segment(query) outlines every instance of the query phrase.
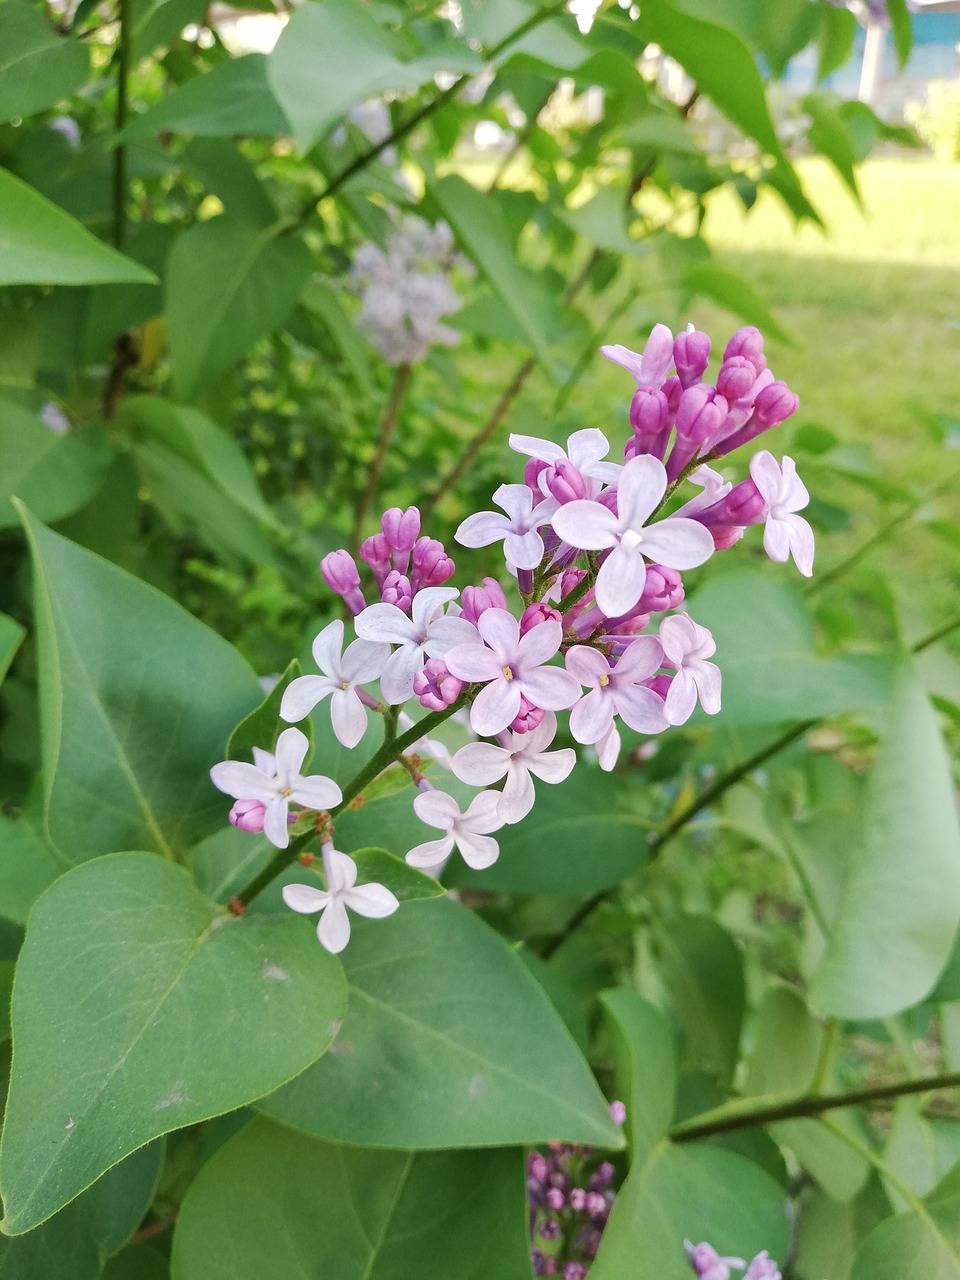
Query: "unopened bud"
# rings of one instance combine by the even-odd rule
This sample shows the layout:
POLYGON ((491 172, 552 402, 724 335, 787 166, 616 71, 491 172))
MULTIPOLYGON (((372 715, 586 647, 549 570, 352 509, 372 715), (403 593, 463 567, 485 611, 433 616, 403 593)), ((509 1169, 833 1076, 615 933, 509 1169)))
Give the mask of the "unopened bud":
POLYGON ((450 578, 455 571, 454 562, 446 553, 442 543, 434 539, 421 536, 413 547, 413 571, 410 576, 416 590, 425 587, 440 586, 450 578))
POLYGON ((489 608, 508 609, 506 597, 500 584, 493 577, 484 577, 482 586, 469 586, 464 588, 461 597, 461 617, 475 625, 479 617, 489 608))
POLYGON ((657 564, 652 564, 647 567, 644 589, 637 607, 643 613, 657 613, 677 608, 684 599, 684 590, 681 575, 676 569, 657 564))
POLYGON ((766 359, 763 353, 764 339, 759 330, 753 326, 745 326, 734 333, 728 342, 724 352, 724 363, 735 357, 744 357, 752 363, 758 374, 766 367, 766 359))
POLYGON ((542 722, 545 714, 544 710, 531 704, 525 697, 521 696, 521 704, 519 712, 509 726, 512 731, 522 734, 536 729, 542 722))
POLYGON ((736 356, 724 362, 717 377, 717 391, 731 404, 747 395, 757 379, 757 371, 753 363, 744 356, 736 356))
POLYGON ((360 557, 372 571, 378 587, 382 587, 383 582, 391 568, 391 547, 383 532, 370 536, 362 542, 360 548, 360 557))
POLYGON ((587 492, 584 478, 574 464, 562 458, 547 471, 545 482, 550 495, 562 504, 585 498, 587 492))
POLYGON ((413 682, 413 691, 425 708, 432 711, 440 711, 451 705, 461 693, 464 684, 449 671, 443 661, 438 659, 428 659, 421 670, 416 673, 413 682))
POLYGON ((391 570, 383 582, 381 589, 381 601, 395 606, 408 613, 412 602, 413 591, 409 578, 395 570, 391 570))
POLYGON ((340 549, 330 553, 322 559, 320 567, 322 576, 329 588, 341 596, 355 616, 367 606, 361 590, 359 574, 355 561, 346 550, 340 549))
POLYGON ((393 551, 412 551, 419 535, 421 521, 419 509, 412 506, 408 509, 392 508, 382 514, 381 523, 383 534, 393 551))
POLYGON ((630 422, 639 446, 639 452, 650 453, 662 459, 666 444, 666 432, 670 414, 670 408, 667 396, 662 389, 649 386, 642 386, 637 389, 631 402, 630 415, 630 422))
POLYGON ((237 800, 229 812, 229 820, 232 825, 247 833, 259 833, 263 831, 266 808, 262 802, 254 800, 237 800))
POLYGON ((686 389, 700 382, 709 362, 711 341, 706 333, 696 330, 691 330, 679 334, 674 342, 673 351, 674 364, 682 387, 686 389))
POLYGON ((545 621, 554 621, 562 624, 562 619, 559 612, 544 602, 534 602, 525 608, 520 620, 520 636, 524 635, 533 627, 545 621))

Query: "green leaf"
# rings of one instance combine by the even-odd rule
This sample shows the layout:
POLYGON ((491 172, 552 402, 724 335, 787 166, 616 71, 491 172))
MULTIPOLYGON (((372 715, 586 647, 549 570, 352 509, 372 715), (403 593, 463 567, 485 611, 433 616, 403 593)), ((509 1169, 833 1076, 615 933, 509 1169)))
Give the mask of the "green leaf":
POLYGON ((514 1150, 431 1152, 390 1152, 329 1145, 257 1118, 207 1163, 183 1201, 173 1243, 173 1273, 177 1280, 319 1280, 394 1280, 415 1276, 419 1280, 468 1280, 528 1280, 530 1270, 526 1220, 526 1180, 522 1155, 514 1150))
POLYGON ((710 1068, 725 1083, 730 1083, 738 1058, 739 1040, 745 1000, 743 962, 739 948, 727 932, 712 918, 705 916, 687 916, 671 922, 669 927, 658 927, 655 932, 664 979, 672 994, 680 1022, 686 1034, 688 1059, 710 1068))
POLYGON ((5 614, 0 613, 0 684, 6 674, 26 634, 25 629, 17 622, 5 614))
POLYGON ((813 619, 800 591, 788 582, 775 580, 756 569, 748 568, 717 576, 696 592, 690 603, 690 614, 713 632, 723 676, 723 722, 727 725, 775 723, 787 720, 802 720, 854 709, 883 709, 890 697, 891 663, 884 655, 846 655, 827 660, 819 658, 815 652, 813 619), (744 618, 750 619, 749 628, 743 625, 744 618))
POLYGON ((753 1029, 753 1046, 749 1061, 747 1093, 751 1095, 803 1094, 811 1087, 820 1057, 823 1034, 822 1028, 810 1014, 802 998, 793 989, 783 986, 774 986, 765 993, 754 1018, 753 1029))
POLYGON ((893 1206, 900 1211, 913 1207, 900 1189, 903 1184, 917 1196, 926 1196, 960 1159, 960 1121, 949 1118, 927 1118, 922 1112, 922 1106, 916 1098, 902 1098, 897 1104, 883 1154, 883 1163, 893 1176, 883 1180, 893 1206))
POLYGON ((518 262, 513 241, 501 208, 494 194, 482 192, 457 175, 449 175, 428 186, 428 192, 456 234, 459 245, 471 258, 509 308, 523 331, 530 346, 548 366, 552 367, 548 335, 556 304, 538 279, 518 262))
POLYGON ((18 525, 19 519, 10 498, 17 497, 33 509, 39 518, 52 521, 62 519, 83 507, 99 489, 114 455, 105 433, 99 428, 72 429, 63 434, 51 430, 38 416, 9 401, 0 400, 0 529, 18 525))
POLYGON ((102 1280, 170 1280, 169 1260, 162 1252, 146 1244, 134 1243, 126 1248, 109 1260, 102 1274, 102 1280))
POLYGON ((358 867, 360 883, 379 882, 389 887, 401 903, 435 898, 444 895, 445 889, 437 881, 409 866, 401 859, 383 849, 370 847, 358 850, 351 854, 358 867))
POLYGON ((110 1170, 72 1203, 27 1235, 5 1240, 0 1236, 0 1280, 30 1280, 41 1277, 45 1280, 99 1280, 105 1261, 120 1250, 143 1220, 152 1199, 163 1157, 163 1141, 157 1141, 141 1148, 110 1170))
POLYGON ((720 1254, 750 1258, 764 1249, 781 1262, 786 1258, 789 1236, 782 1189, 767 1173, 738 1155, 713 1146, 673 1146, 661 1141, 644 1162, 635 1163, 614 1204, 597 1257, 589 1272, 592 1280, 689 1280, 692 1271, 682 1241, 709 1241, 720 1254))
POLYGON ((464 42, 446 42, 421 57, 405 58, 401 46, 366 9, 350 0, 327 0, 324 4, 299 7, 285 28, 268 63, 268 79, 275 95, 288 116, 299 147, 305 151, 352 107, 379 93, 414 90, 432 79, 439 72, 482 71, 482 60, 464 42))
POLYGON ((311 269, 310 254, 302 238, 286 233, 281 223, 261 229, 221 216, 195 226, 180 236, 170 255, 166 284, 166 314, 175 382, 179 394, 188 400, 225 372, 257 341, 282 323, 294 305, 311 269))
POLYGON ((650 251, 650 245, 642 240, 632 240, 627 231, 626 216, 628 207, 627 192, 622 187, 611 184, 600 188, 589 201, 575 209, 559 208, 556 216, 564 223, 597 247, 618 254, 644 255, 650 251))
POLYGON ((25 511, 24 519, 33 557, 40 656, 40 692, 47 827, 52 840, 72 862, 133 845, 168 853, 185 849, 227 817, 225 802, 209 781, 208 769, 220 759, 228 730, 262 695, 258 682, 239 654, 170 599, 113 565, 51 532, 25 511))
POLYGON ((0 965, 0 1044, 9 1039, 11 1033, 10 1014, 10 1006, 15 966, 15 960, 1 960, 0 965))
POLYGON ((8 0, 0 6, 0 122, 31 115, 71 97, 83 84, 89 68, 89 50, 78 41, 56 36, 43 12, 26 0, 8 0))
POLYGON ((887 0, 886 11, 893 29, 894 41, 901 70, 906 65, 911 52, 913 41, 912 18, 905 0, 887 0))
POLYGON ((13 819, 0 812, 0 915, 23 926, 35 901, 70 865, 44 840, 42 802, 38 789, 30 798, 19 816, 13 819))
POLYGON ((90 862, 64 875, 34 907, 18 966, 13 1002, 14 1062, 0 1154, 0 1184, 6 1205, 5 1232, 18 1235, 43 1222, 124 1156, 158 1135, 245 1105, 299 1073, 325 1051, 346 1007, 341 967, 291 915, 235 918, 198 893, 187 872, 151 854, 126 852, 90 862), (93 1005, 90 993, 109 989, 109 997, 93 1005))
POLYGON ((453 885, 491 891, 567 895, 586 894, 618 884, 641 868, 647 857, 647 828, 625 809, 623 780, 582 762, 562 785, 554 787, 539 783, 533 812, 525 821, 497 832, 501 852, 499 860, 487 870, 477 873, 458 861, 445 872, 445 882, 453 885))
POLYGON ((108 283, 156 283, 153 273, 100 241, 75 219, 9 172, 0 167, 0 286, 25 283, 74 285, 108 283))
POLYGON ((117 420, 137 434, 154 438, 187 461, 248 515, 265 524, 275 524, 275 518, 263 498, 253 471, 242 450, 233 437, 200 411, 156 396, 134 396, 124 398, 117 420))
POLYGON ((194 846, 190 852, 188 861, 199 889, 215 901, 226 904, 231 897, 239 894, 260 872, 277 852, 264 836, 241 831, 232 825, 224 824, 219 830, 194 846))
POLYGON ((529 1144, 555 1139, 616 1148, 623 1142, 589 1069, 545 995, 514 953, 476 916, 449 898, 411 904, 384 921, 355 920, 352 942, 344 956, 350 991, 349 1010, 330 1055, 258 1106, 260 1110, 290 1126, 333 1142, 418 1150, 441 1147, 529 1144))
POLYGON ((857 1253, 849 1280, 955 1280, 960 1274, 960 1165, 957 1165, 925 1199, 917 1202, 911 1212, 898 1214, 882 1222, 866 1239, 857 1253))
MULTIPOLYGON (((288 685, 302 674, 299 661, 295 658, 289 664, 260 705, 243 718, 230 734, 225 749, 225 759, 251 761, 254 747, 273 752, 280 727, 279 710, 283 695, 288 685)), ((308 719, 299 726, 310 742, 311 752, 313 740, 313 722, 308 719)), ((309 751, 303 764, 309 763, 310 757, 309 751)))
POLYGON ((203 23, 205 11, 205 0, 133 0, 132 8, 133 14, 130 33, 133 60, 139 62, 159 46, 168 45, 176 41, 186 26, 203 23))
POLYGON ((232 137, 245 134, 284 135, 290 132, 289 122, 270 89, 267 76, 267 57, 261 54, 250 54, 242 57, 226 59, 204 75, 194 77, 130 123, 121 138, 134 138, 169 131, 216 137, 232 137))
POLYGON ((260 180, 254 167, 232 139, 196 137, 192 140, 182 153, 181 160, 203 183, 207 191, 217 196, 231 216, 259 227, 267 227, 277 220, 277 213, 265 186, 260 180))
POLYGON ((762 298, 749 282, 738 273, 709 261, 691 264, 683 272, 682 280, 685 287, 702 296, 709 298, 725 309, 780 341, 792 345, 792 341, 788 333, 780 326, 762 298))
POLYGON ((626 1121, 632 1163, 644 1163, 669 1127, 674 1111, 676 1088, 676 1065, 672 1029, 663 1013, 628 989, 619 988, 601 993, 600 1000, 611 1030, 617 1094, 626 1106, 626 1121))
POLYGON ((348 367, 358 387, 369 396, 375 393, 375 384, 371 376, 371 358, 369 344, 363 340, 343 306, 337 294, 326 281, 316 278, 309 282, 303 292, 301 300, 304 307, 319 320, 329 334, 348 367))
POLYGON ((837 1128, 844 1129, 861 1142, 868 1138, 858 1112, 842 1110, 831 1112, 831 1124, 829 1128, 817 1119, 804 1119, 782 1122, 769 1126, 769 1133, 781 1147, 788 1148, 806 1171, 835 1201, 847 1203, 861 1192, 870 1174, 870 1163, 836 1132, 837 1128))
POLYGON ((864 1019, 888 1016, 916 1004, 931 992, 949 956, 960 919, 960 838, 950 763, 935 714, 913 671, 904 665, 895 681, 880 746, 867 782, 861 840, 850 852, 844 888, 827 953, 813 980, 810 998, 814 1009, 831 1016, 864 1019))
POLYGON ((857 201, 862 207, 862 201, 856 174, 856 167, 861 159, 852 142, 845 118, 831 94, 810 93, 801 102, 812 122, 807 135, 812 146, 830 161, 857 201))
POLYGON ((822 25, 820 39, 820 52, 817 76, 818 82, 822 82, 835 71, 844 66, 852 56, 858 25, 856 17, 850 9, 831 5, 820 5, 822 25))

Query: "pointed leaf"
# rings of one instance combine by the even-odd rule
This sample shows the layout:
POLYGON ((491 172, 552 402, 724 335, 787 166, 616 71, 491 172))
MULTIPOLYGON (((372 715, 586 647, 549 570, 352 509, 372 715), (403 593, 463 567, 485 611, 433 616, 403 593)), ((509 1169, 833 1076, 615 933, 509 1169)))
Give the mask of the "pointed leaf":
POLYGON ((53 521, 72 514, 86 504, 98 490, 115 455, 104 432, 98 428, 71 429, 63 435, 51 430, 38 416, 7 400, 0 400, 0 529, 18 524, 18 516, 10 500, 15 495, 42 519, 53 521))
POLYGON ((44 14, 27 0, 9 0, 0 6, 0 122, 32 115, 72 96, 82 85, 89 69, 89 51, 81 42, 56 35, 44 14))
POLYGON ((326 1140, 405 1149, 526 1144, 558 1139, 616 1148, 623 1141, 587 1066, 546 996, 506 944, 473 914, 449 898, 409 904, 389 919, 369 922, 354 918, 353 937, 344 958, 350 989, 350 1010, 330 1055, 260 1105, 258 1109, 288 1125, 326 1140))
POLYGON ((0 286, 25 283, 74 285, 112 282, 156 283, 153 273, 97 239, 82 224, 9 172, 0 167, 0 286))
POLYGON ((487 1280, 528 1280, 530 1273, 526 1218, 526 1178, 522 1154, 514 1150, 433 1152, 391 1152, 329 1145, 258 1118, 220 1150, 201 1172, 182 1205, 174 1239, 173 1274, 176 1280, 307 1280, 396 1280, 408 1276, 423 1280, 487 1280))
POLYGON ((600 999, 611 1030, 616 1078, 617 1095, 625 1104, 632 1163, 644 1163, 668 1129, 674 1112, 676 1088, 676 1064, 672 1029, 664 1013, 625 987, 601 993, 600 999))
POLYGON ((960 1273, 960 1164, 958 1164, 925 1199, 916 1203, 912 1211, 896 1215, 883 1221, 867 1238, 858 1250, 849 1280, 955 1280, 960 1273))
POLYGON ((135 844, 165 853, 185 849, 225 819, 230 803, 211 786, 208 770, 221 756, 228 729, 263 696, 257 680, 236 650, 155 589, 56 534, 25 512, 24 519, 33 557, 39 641, 42 738, 48 831, 53 842, 73 862, 135 844))
POLYGON ((13 999, 14 1065, 0 1153, 0 1185, 5 1203, 4 1229, 9 1235, 29 1231, 75 1197, 121 1158, 156 1136, 245 1105, 300 1072, 324 1052, 344 1013, 345 989, 341 967, 292 916, 233 917, 199 893, 184 870, 148 853, 125 853, 98 859, 68 872, 34 907, 18 966, 13 999), (109 989, 110 998, 93 1006, 90 993, 109 989))
POLYGON ((5 614, 0 613, 0 683, 3 680, 26 634, 25 629, 17 622, 5 614))
POLYGON ((267 57, 261 54, 251 54, 226 60, 204 75, 193 78, 130 123, 123 135, 130 138, 170 131, 182 132, 202 136, 233 136, 247 134, 286 135, 289 131, 289 123, 271 90, 267 78, 267 57))

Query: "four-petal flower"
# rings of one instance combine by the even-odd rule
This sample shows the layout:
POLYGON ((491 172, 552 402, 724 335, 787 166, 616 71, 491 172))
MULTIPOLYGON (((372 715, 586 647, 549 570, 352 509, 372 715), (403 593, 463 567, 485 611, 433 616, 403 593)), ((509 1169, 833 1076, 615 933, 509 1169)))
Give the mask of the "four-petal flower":
POLYGON ((750 475, 768 506, 763 539, 763 545, 769 557, 776 562, 784 562, 792 555, 799 571, 806 577, 812 576, 815 547, 813 530, 807 521, 795 513, 809 505, 809 493, 797 474, 795 462, 790 457, 784 456, 781 468, 769 451, 763 450, 754 455, 750 462, 750 475))
POLYGON ((499 813, 500 794, 487 790, 474 797, 462 814, 454 797, 443 791, 432 789, 418 794, 414 801, 414 810, 422 822, 446 832, 442 838, 422 843, 409 851, 406 856, 407 863, 417 868, 434 869, 448 857, 456 844, 466 864, 476 871, 492 866, 499 856, 499 845, 490 835, 505 824, 499 813))
POLYGON ((572 647, 566 654, 566 667, 580 684, 591 689, 573 708, 570 718, 570 731, 577 741, 586 744, 599 743, 609 733, 616 715, 637 732, 655 734, 667 727, 663 701, 655 692, 640 683, 656 674, 662 662, 661 645, 654 637, 643 636, 630 643, 615 664, 602 653, 586 646, 572 647))
POLYGON ((444 658, 450 646, 466 643, 476 638, 476 628, 462 617, 444 615, 444 606, 458 596, 456 588, 434 587, 422 589, 413 597, 410 617, 395 605, 384 603, 371 605, 355 618, 355 625, 358 636, 365 640, 390 643, 398 646, 386 661, 380 680, 381 691, 385 701, 392 705, 403 703, 413 696, 413 680, 427 658, 444 658))
MULTIPOLYGON (((589 428, 574 432, 568 438, 566 451, 560 446, 546 439, 519 434, 510 434, 509 446, 518 452, 554 466, 560 461, 569 461, 582 476, 595 482, 593 487, 595 492, 588 491, 590 497, 595 497, 603 483, 616 483, 623 468, 621 464, 604 461, 610 449, 610 443, 599 429, 589 428)), ((541 490, 547 494, 541 476, 541 490)))
POLYGON ((551 522, 560 539, 575 547, 591 550, 611 549, 599 570, 595 590, 597 605, 610 618, 627 614, 638 602, 644 590, 647 559, 678 570, 690 569, 704 563, 714 551, 714 539, 698 521, 680 517, 669 517, 649 526, 645 525, 665 494, 668 476, 662 463, 651 455, 638 455, 625 465, 617 487, 617 515, 600 502, 584 499, 560 505, 551 522))
POLYGON ((526 733, 511 733, 503 746, 482 742, 468 744, 456 752, 451 763, 452 770, 461 781, 478 786, 487 786, 505 777, 506 781, 499 798, 498 813, 506 824, 516 824, 529 813, 534 804, 535 792, 531 774, 548 783, 560 783, 568 777, 576 762, 576 752, 571 748, 547 751, 555 736, 557 725, 556 716, 548 711, 538 727, 526 733))
POLYGON ((546 498, 534 505, 534 495, 527 485, 515 484, 503 484, 496 491, 492 498, 508 514, 504 515, 493 512, 480 512, 468 517, 458 527, 455 537, 461 545, 472 548, 485 546, 502 539, 506 561, 516 569, 532 570, 539 566, 544 554, 544 544, 539 529, 549 521, 558 504, 554 498, 546 498))
POLYGON ((390 656, 390 646, 385 643, 375 643, 362 639, 354 640, 343 653, 344 623, 335 619, 316 636, 312 648, 314 658, 323 675, 304 675, 293 680, 283 693, 280 709, 280 717, 289 722, 301 721, 325 696, 331 695, 331 722, 335 736, 347 748, 355 747, 362 738, 367 726, 367 713, 357 693, 357 687, 380 676, 390 656))
POLYGON ((291 801, 312 810, 325 810, 339 803, 342 797, 340 787, 331 779, 321 775, 301 776, 300 771, 309 747, 308 739, 299 729, 291 728, 280 733, 276 746, 275 761, 276 771, 273 775, 252 764, 230 760, 216 764, 211 770, 211 779, 218 789, 238 800, 256 800, 265 805, 263 832, 273 845, 282 849, 288 846, 288 811, 291 801))
POLYGON ((719 713, 721 702, 721 672, 715 664, 706 660, 716 652, 716 646, 710 631, 696 623, 687 614, 678 614, 662 619, 659 630, 660 641, 667 664, 675 667, 677 673, 672 679, 665 701, 665 716, 671 725, 683 724, 693 712, 698 696, 705 713, 714 714, 719 713))
POLYGON ((313 886, 296 883, 284 885, 281 895, 287 906, 301 914, 321 913, 317 928, 317 937, 327 951, 337 955, 348 945, 351 931, 347 908, 365 917, 377 919, 387 917, 398 909, 400 903, 393 892, 376 882, 356 886, 357 867, 353 859, 327 843, 323 846, 322 857, 327 888, 323 890, 313 886))

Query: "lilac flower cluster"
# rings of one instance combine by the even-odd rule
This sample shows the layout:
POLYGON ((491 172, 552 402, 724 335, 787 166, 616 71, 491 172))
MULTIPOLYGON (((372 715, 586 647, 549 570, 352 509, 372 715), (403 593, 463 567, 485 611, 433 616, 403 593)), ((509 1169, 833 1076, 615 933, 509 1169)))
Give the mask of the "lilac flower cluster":
MULTIPOLYGON (((577 761, 574 748, 553 749, 559 711, 568 711, 573 741, 595 751, 602 769, 613 769, 621 749, 618 721, 645 735, 686 722, 698 702, 709 715, 720 711, 721 682, 712 635, 683 611, 684 573, 738 542, 748 526, 764 523, 764 549, 777 562, 792 556, 802 574, 813 572, 813 530, 798 513, 810 500, 791 460, 760 451, 749 462, 749 477, 734 485, 708 466, 781 422, 795 410, 798 398, 767 370, 760 333, 742 328, 727 344, 715 384, 704 383, 711 340, 692 328, 676 337, 658 324, 640 355, 619 346, 601 349, 636 379, 623 464, 606 459, 611 445, 600 430, 577 430, 563 447, 544 439, 513 434, 510 447, 527 458, 523 483, 502 484, 493 497, 500 510, 473 513, 458 526, 456 541, 470 549, 501 542, 516 606, 495 577, 459 591, 448 584, 456 567, 442 544, 423 533, 417 508, 384 512, 380 531, 362 543, 360 555, 376 598, 347 550, 332 551, 321 563, 322 576, 351 612, 356 638, 345 646, 345 624, 333 621, 315 638, 313 652, 320 674, 298 677, 284 692, 279 715, 297 723, 328 698, 333 732, 348 749, 358 746, 373 710, 392 725, 413 723, 401 708, 414 700, 436 717, 463 711, 476 738, 449 758, 430 741, 416 744, 468 785, 482 789, 465 808, 410 766, 419 791, 413 803, 418 818, 441 833, 406 852, 409 864, 437 873, 455 848, 472 869, 488 868, 500 855, 494 832, 524 819, 535 802, 535 782, 559 784, 577 761), (685 501, 678 490, 688 480, 700 491, 685 501), (379 697, 367 687, 379 680, 379 697)), ((341 788, 329 778, 300 776, 307 740, 297 729, 286 729, 273 756, 215 765, 212 781, 238 801, 230 820, 286 848, 290 803, 316 810, 341 803, 341 788)), ((320 921, 320 940, 332 950, 346 945, 350 927, 341 903, 363 912, 362 894, 340 868, 335 931, 320 921)), ((291 888, 287 903, 296 910, 308 909, 291 888)), ((331 903, 312 896, 313 909, 331 913, 331 903)))
POLYGON ((731 1268, 738 1270, 747 1269, 741 1280, 782 1280, 782 1275, 777 1265, 765 1249, 756 1255, 748 1265, 745 1260, 738 1257, 722 1256, 706 1241, 695 1245, 685 1240, 684 1245, 695 1274, 703 1280, 731 1280, 731 1268))
POLYGON ((449 278, 453 268, 468 269, 465 260, 454 251, 453 235, 445 221, 432 226, 423 220, 409 215, 388 236, 385 252, 369 241, 358 246, 350 272, 350 286, 362 301, 358 326, 391 366, 422 362, 432 344, 454 345, 460 340, 457 331, 442 323, 443 317, 456 311, 462 304, 449 278))
MULTIPOLYGON (((591 1148, 551 1142, 548 1156, 538 1152, 530 1153, 527 1162, 531 1259, 535 1275, 555 1275, 567 1280, 584 1280, 599 1249, 603 1231, 616 1197, 612 1185, 616 1170, 608 1160, 593 1165, 591 1148)), ((613 1102, 610 1109, 616 1124, 624 1123, 625 1109, 621 1102, 613 1102)))

